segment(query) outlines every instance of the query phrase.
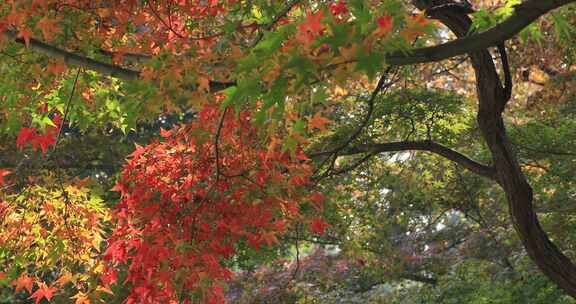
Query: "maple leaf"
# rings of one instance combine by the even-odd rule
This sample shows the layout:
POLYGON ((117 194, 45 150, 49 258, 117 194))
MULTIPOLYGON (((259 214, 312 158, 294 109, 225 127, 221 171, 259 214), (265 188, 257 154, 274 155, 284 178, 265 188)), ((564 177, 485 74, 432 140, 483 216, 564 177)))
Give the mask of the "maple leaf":
POLYGON ((31 299, 35 299, 35 304, 37 304, 43 299, 41 298, 46 298, 46 300, 50 301, 53 296, 53 295, 58 289, 54 287, 49 287, 44 283, 40 283, 39 289, 38 289, 28 298, 31 299))
POLYGON ((339 0, 337 3, 333 3, 329 5, 330 12, 334 15, 337 16, 342 14, 346 14, 348 11, 346 4, 343 0, 339 0))
POLYGON ((12 285, 16 286, 15 287, 15 293, 17 293, 24 288, 30 293, 32 292, 33 284, 33 279, 25 274, 22 274, 16 279, 12 281, 12 285))
POLYGON ((17 137, 16 144, 18 148, 22 149, 24 145, 28 142, 32 141, 37 135, 37 129, 35 128, 21 128, 17 137))
POLYGON ((309 224, 309 228, 312 232, 320 235, 324 235, 325 233, 326 228, 330 227, 330 225, 323 220, 319 218, 313 218, 309 224))
POLYGON ((140 75, 142 78, 142 79, 150 81, 151 80, 153 80, 156 74, 156 73, 153 69, 146 67, 141 70, 140 75))
POLYGON ((210 79, 207 77, 203 76, 199 76, 197 80, 198 86, 198 90, 204 92, 210 92, 210 79))
POLYGON ((308 118, 308 125, 310 129, 314 129, 314 128, 318 129, 322 131, 326 131, 326 125, 332 122, 330 120, 323 117, 322 117, 320 112, 317 112, 312 118, 308 118))
POLYGON ((56 140, 53 134, 43 134, 45 135, 38 136, 33 139, 32 144, 34 149, 37 149, 38 145, 41 149, 43 155, 45 155, 49 147, 56 144, 56 140))
POLYGON ((315 14, 309 13, 306 17, 306 22, 304 23, 305 27, 313 33, 320 33, 325 27, 321 22, 323 15, 322 11, 319 11, 315 14))
POLYGON ((339 47, 340 56, 344 59, 340 61, 346 62, 355 60, 357 56, 358 50, 358 45, 356 44, 352 44, 348 47, 339 47))
POLYGON ((62 73, 66 72, 67 68, 66 64, 65 63, 60 61, 55 61, 57 62, 50 62, 47 66, 46 72, 56 75, 62 74, 62 73))
POLYGON ((135 149, 132 153, 128 155, 128 158, 135 159, 139 158, 142 155, 147 151, 144 147, 136 143, 135 144, 135 149))
POLYGON ((261 235, 261 239, 267 246, 271 246, 278 243, 278 239, 276 237, 275 233, 271 231, 267 232, 266 232, 261 235))
POLYGON ((74 279, 73 275, 69 272, 66 272, 60 276, 61 277, 57 279, 54 284, 58 285, 62 287, 73 280, 74 279))
POLYGON ((32 31, 29 28, 25 27, 21 29, 18 34, 18 37, 20 37, 24 40, 26 48, 29 48, 30 42, 30 36, 32 35, 32 31))
POLYGON ((61 31, 61 30, 58 24, 57 20, 51 18, 50 19, 48 15, 46 15, 38 21, 36 25, 41 31, 43 36, 45 40, 50 41, 51 41, 55 33, 57 33, 61 31))
POLYGON ((322 11, 319 11, 315 14, 309 13, 306 17, 306 21, 300 24, 298 33, 296 34, 296 38, 299 42, 303 43, 306 47, 313 42, 316 38, 326 28, 321 22, 323 15, 322 11))
POLYGON ((276 137, 272 137, 268 146, 267 151, 265 156, 265 160, 267 160, 273 155, 275 151, 277 146, 282 143, 282 141, 276 137))
MULTIPOLYGON (((234 183, 225 179, 217 179, 213 173, 215 161, 212 142, 205 139, 215 135, 217 125, 222 124, 218 159, 229 175, 244 171, 261 187, 278 187, 280 192, 293 192, 293 188, 309 184, 312 171, 301 161, 306 159, 298 140, 293 138, 294 148, 300 156, 279 151, 280 140, 277 133, 271 134, 266 146, 256 135, 258 131, 252 124, 252 113, 243 110, 237 115, 223 115, 218 105, 205 105, 192 125, 167 134, 165 138, 143 147, 137 146, 123 173, 123 177, 112 190, 122 192, 122 206, 114 215, 120 222, 103 256, 108 268, 101 278, 104 283, 115 281, 111 274, 118 264, 132 263, 126 280, 134 284, 130 295, 133 301, 157 299, 158 287, 174 288, 173 271, 181 266, 175 262, 189 254, 189 240, 182 239, 180 229, 188 236, 192 230, 198 243, 197 275, 185 278, 185 283, 193 286, 206 279, 217 281, 227 279, 229 271, 221 262, 233 256, 236 243, 243 241, 257 250, 264 245, 271 246, 278 243, 278 235, 286 230, 282 214, 298 217, 300 201, 304 202, 305 191, 288 195, 264 193, 252 196, 253 183, 234 183), (189 219, 174 217, 182 207, 182 203, 197 205, 192 211, 198 220, 191 223, 189 219), (214 195, 207 195, 207 191, 220 192, 218 200, 213 200, 214 195), (213 208, 202 208, 208 204, 197 204, 203 200, 210 201, 213 208), (159 270, 162 263, 168 263, 169 268, 159 270), (175 259, 164 262, 165 257, 174 255, 175 259), (144 278, 152 275, 153 281, 144 278), (160 208, 168 212, 156 212, 160 208), (143 226, 139 223, 151 223, 143 226), (215 187, 205 187, 211 184, 215 187)), ((290 117, 299 121, 297 112, 293 111, 290 117)), ((307 128, 302 121, 302 129, 307 128)))
POLYGON ((429 21, 424 14, 415 14, 417 15, 412 15, 409 19, 405 29, 399 34, 408 41, 412 40, 418 36, 425 33, 424 29, 429 23, 429 21))
POLYGON ((11 174, 12 172, 6 169, 0 169, 0 186, 4 185, 5 184, 5 180, 4 177, 11 174))
POLYGON ((253 247, 256 251, 259 251, 260 247, 260 236, 258 235, 253 234, 249 234, 247 237, 248 244, 253 247))
POLYGON ((71 299, 75 299, 75 304, 91 304, 90 300, 88 295, 82 292, 78 292, 77 294, 71 297, 71 299))
POLYGON ((98 286, 96 289, 97 292, 101 292, 106 293, 110 295, 114 295, 113 291, 108 287, 106 286, 98 286))
POLYGON ((431 22, 427 18, 425 14, 418 14, 411 16, 410 21, 410 23, 412 23, 421 26, 426 26, 431 22))
POLYGON ((313 207, 317 210, 319 211, 323 209, 323 203, 325 200, 325 196, 320 193, 316 192, 309 196, 310 201, 313 203, 313 207))
POLYGON ((168 138, 172 135, 172 131, 171 130, 167 130, 163 128, 160 128, 160 136, 164 138, 168 138))
POLYGON ((384 15, 386 16, 379 17, 377 20, 378 27, 374 33, 378 36, 385 36, 390 33, 393 29, 393 18, 388 15, 384 15))

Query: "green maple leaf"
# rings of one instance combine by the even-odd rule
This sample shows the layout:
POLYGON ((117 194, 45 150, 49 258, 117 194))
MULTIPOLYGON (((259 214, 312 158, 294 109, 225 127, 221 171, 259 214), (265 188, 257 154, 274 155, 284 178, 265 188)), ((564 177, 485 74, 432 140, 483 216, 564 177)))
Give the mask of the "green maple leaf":
POLYGON ((366 53, 362 50, 359 50, 357 58, 358 62, 356 66, 357 70, 366 72, 367 76, 371 79, 373 79, 374 75, 382 68, 382 64, 384 59, 384 55, 380 53, 366 53))

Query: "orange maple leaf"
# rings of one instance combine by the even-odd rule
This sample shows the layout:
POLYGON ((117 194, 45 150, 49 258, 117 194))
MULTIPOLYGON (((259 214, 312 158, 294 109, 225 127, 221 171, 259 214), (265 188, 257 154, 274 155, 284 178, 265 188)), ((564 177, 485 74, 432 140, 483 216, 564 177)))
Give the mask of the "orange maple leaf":
POLYGON ((161 127, 160 130, 160 136, 164 138, 168 138, 172 135, 172 131, 171 130, 167 130, 161 127))
POLYGON ((54 287, 49 287, 44 283, 40 283, 39 289, 38 289, 28 298, 31 299, 35 299, 35 304, 37 304, 43 299, 41 298, 46 298, 46 300, 50 301, 53 296, 53 295, 58 289, 54 287))
POLYGON ((75 299, 75 304, 89 304, 91 303, 87 294, 80 292, 77 293, 77 294, 71 297, 71 299, 75 299))
POLYGON ((317 112, 312 118, 308 118, 308 125, 310 129, 314 129, 314 128, 318 129, 322 131, 326 131, 326 125, 332 122, 330 120, 323 117, 322 117, 320 112, 317 112))
POLYGON ((30 38, 32 34, 32 32, 29 28, 25 27, 21 29, 18 34, 18 37, 20 37, 24 40, 26 48, 29 48, 30 42, 30 38))
POLYGON ((303 23, 300 27, 301 30, 308 30, 316 34, 320 33, 325 27, 321 22, 322 18, 324 17, 322 11, 319 11, 315 14, 309 13, 306 17, 306 22, 303 23))
POLYGON ((271 231, 269 231, 262 233, 261 238, 261 239, 267 246, 271 246, 280 242, 278 240, 276 237, 275 232, 271 231))
POLYGON ((198 90, 201 91, 206 92, 210 92, 210 80, 208 77, 204 76, 199 76, 197 80, 198 86, 198 90))
POLYGON ((60 32, 61 30, 56 19, 50 18, 46 15, 38 21, 36 25, 41 31, 42 33, 43 38, 47 41, 51 41, 56 33, 60 32))
POLYGON ((15 287, 15 293, 17 293, 24 288, 30 293, 32 292, 33 284, 33 279, 25 274, 22 274, 21 276, 16 279, 12 281, 12 285, 16 286, 15 287))
POLYGON ((11 174, 12 172, 6 169, 0 169, 0 186, 4 185, 5 183, 4 177, 11 174))
POLYGON ((425 27, 430 23, 426 16, 422 14, 418 14, 410 17, 407 24, 406 28, 399 34, 408 41, 410 41, 414 39, 418 36, 425 33, 425 27))
POLYGON ((281 145, 282 141, 276 137, 272 136, 274 137, 271 137, 270 142, 268 146, 267 151, 265 158, 267 160, 272 156, 275 151, 277 146, 281 145))
POLYGON ((153 69, 146 67, 141 70, 140 74, 141 78, 149 81, 154 79, 156 75, 156 73, 153 69))
POLYGON ((58 61, 53 62, 49 62, 49 63, 47 66, 47 72, 56 75, 66 72, 67 68, 66 64, 64 62, 58 61))

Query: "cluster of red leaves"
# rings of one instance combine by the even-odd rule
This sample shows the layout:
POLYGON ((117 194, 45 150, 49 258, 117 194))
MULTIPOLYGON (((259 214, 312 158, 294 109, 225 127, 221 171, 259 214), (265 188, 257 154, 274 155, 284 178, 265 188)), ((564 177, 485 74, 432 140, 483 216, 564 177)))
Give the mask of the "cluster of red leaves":
POLYGON ((42 154, 45 155, 49 147, 56 144, 56 137, 59 132, 62 120, 58 114, 51 119, 53 123, 56 127, 51 126, 47 126, 43 132, 39 132, 41 131, 36 128, 21 128, 17 137, 16 144, 18 148, 23 149, 27 144, 31 144, 32 148, 36 151, 39 147, 42 151, 42 154))
MULTIPOLYGON (((221 112, 215 105, 203 109, 191 125, 174 130, 162 132, 163 139, 144 147, 137 146, 124 168, 121 180, 114 188, 123 196, 115 211, 117 224, 104 257, 110 264, 102 279, 106 285, 115 282, 118 267, 127 266, 127 282, 133 286, 127 303, 166 303, 172 300, 186 298, 186 293, 192 291, 201 294, 207 303, 223 303, 222 290, 218 282, 230 278, 231 272, 221 263, 234 255, 238 246, 250 246, 257 249, 263 245, 270 246, 277 242, 277 235, 283 233, 293 220, 301 218, 301 204, 305 203, 317 208, 323 198, 317 194, 308 194, 307 188, 311 171, 302 152, 298 151, 292 155, 277 148, 270 150, 267 143, 260 140, 248 113, 221 112)), ((313 227, 320 232, 326 227, 321 224, 313 227)))

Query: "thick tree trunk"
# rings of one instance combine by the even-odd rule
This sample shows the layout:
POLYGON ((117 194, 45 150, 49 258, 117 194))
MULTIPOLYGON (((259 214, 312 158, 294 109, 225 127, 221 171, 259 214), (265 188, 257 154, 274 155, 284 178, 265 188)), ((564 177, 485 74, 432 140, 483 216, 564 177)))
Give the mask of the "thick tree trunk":
MULTIPOLYGON (((546 276, 572 297, 576 298, 576 266, 550 240, 540 225, 533 209, 533 202, 532 189, 522 171, 517 160, 515 152, 507 137, 502 115, 507 101, 505 90, 502 85, 492 57, 489 52, 485 50, 470 55, 475 72, 479 107, 477 118, 482 134, 492 155, 494 167, 496 171, 497 180, 506 194, 510 213, 514 226, 529 256, 546 276)), ((471 21, 464 11, 448 8, 440 10, 433 10, 432 16, 445 24, 459 37, 465 36, 468 32, 471 21)), ((414 4, 424 11, 436 6, 454 2, 450 0, 415 0, 414 4)))
POLYGON ((529 255, 542 271, 547 276, 561 288, 573 297, 576 297, 576 267, 549 239, 547 235, 540 226, 532 204, 532 190, 521 170, 516 159, 515 154, 507 138, 502 118, 497 114, 490 111, 492 109, 480 109, 478 116, 478 121, 484 137, 493 156, 494 165, 496 169, 499 182, 506 194, 512 219, 515 227, 525 248, 529 255))

